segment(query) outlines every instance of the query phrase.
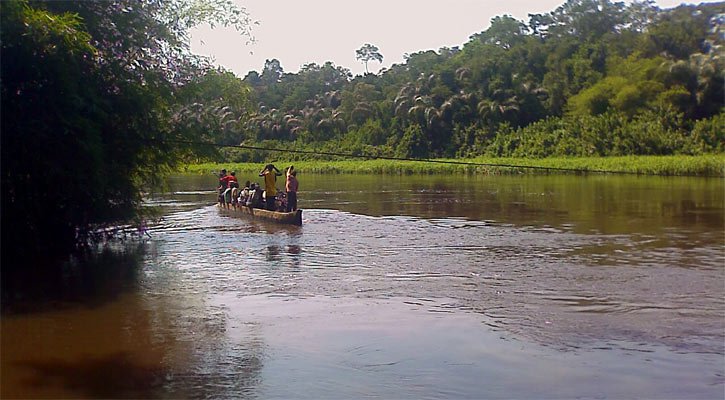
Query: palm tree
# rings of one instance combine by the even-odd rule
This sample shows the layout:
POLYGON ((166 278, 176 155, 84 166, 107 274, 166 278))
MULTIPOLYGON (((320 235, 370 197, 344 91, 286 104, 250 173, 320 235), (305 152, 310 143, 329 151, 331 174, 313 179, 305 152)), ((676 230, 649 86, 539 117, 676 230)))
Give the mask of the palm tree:
POLYGON ((539 119, 545 115, 545 103, 549 96, 548 91, 533 81, 525 81, 519 85, 516 91, 516 96, 519 100, 520 111, 515 125, 524 126, 539 119))
POLYGON ((363 124, 366 120, 375 115, 374 107, 369 103, 365 102, 358 102, 353 109, 350 114, 350 119, 352 123, 359 125, 363 124))
POLYGON ((477 110, 482 120, 489 122, 489 126, 492 127, 505 120, 510 121, 515 117, 516 113, 520 110, 519 101, 516 95, 511 95, 504 91, 495 91, 492 98, 485 98, 478 103, 477 110))
POLYGON ((465 83, 471 76, 471 72, 469 68, 463 67, 459 67, 461 68, 456 69, 455 73, 456 79, 458 79, 460 82, 465 83))
POLYGON ((724 88, 725 86, 725 80, 723 77, 723 71, 725 68, 725 47, 721 46, 716 46, 707 54, 697 53, 690 56, 689 61, 690 68, 695 72, 697 85, 695 92, 695 97, 697 105, 696 118, 708 117, 717 113, 722 109, 725 98, 724 88))

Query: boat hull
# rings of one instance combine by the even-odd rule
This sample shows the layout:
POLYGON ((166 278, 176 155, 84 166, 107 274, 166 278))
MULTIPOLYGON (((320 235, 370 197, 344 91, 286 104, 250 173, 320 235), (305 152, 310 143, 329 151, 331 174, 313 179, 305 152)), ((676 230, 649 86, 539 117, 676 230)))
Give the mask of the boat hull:
POLYGON ((221 209, 225 212, 234 215, 242 215, 256 219, 271 221, 277 223, 291 225, 302 226, 302 210, 300 209, 290 212, 279 212, 271 211, 259 208, 254 208, 243 206, 235 209, 221 209))

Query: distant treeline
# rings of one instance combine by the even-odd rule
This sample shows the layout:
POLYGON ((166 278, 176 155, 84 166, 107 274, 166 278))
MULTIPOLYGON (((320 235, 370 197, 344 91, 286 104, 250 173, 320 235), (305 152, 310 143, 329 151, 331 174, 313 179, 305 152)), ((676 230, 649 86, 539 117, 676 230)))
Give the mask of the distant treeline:
MULTIPOLYGON (((463 46, 406 55, 406 61, 380 73, 353 77, 347 69, 331 64, 308 64, 297 73, 285 73, 276 59, 268 60, 261 73, 251 72, 242 80, 250 90, 247 96, 240 96, 233 75, 215 72, 196 82, 197 104, 216 103, 216 117, 221 120, 209 139, 224 144, 261 144, 273 147, 293 142, 296 148, 325 148, 357 153, 407 157, 460 157, 485 156, 520 157, 702 154, 723 152, 724 134, 724 46, 725 3, 686 5, 664 11, 647 2, 622 3, 605 0, 570 0, 550 13, 531 15, 527 23, 508 16, 494 17, 488 29, 472 36, 463 46)), ((261 162, 265 155, 252 151, 224 152, 226 160, 261 162)), ((204 115, 201 108, 188 116, 198 118, 204 115)))

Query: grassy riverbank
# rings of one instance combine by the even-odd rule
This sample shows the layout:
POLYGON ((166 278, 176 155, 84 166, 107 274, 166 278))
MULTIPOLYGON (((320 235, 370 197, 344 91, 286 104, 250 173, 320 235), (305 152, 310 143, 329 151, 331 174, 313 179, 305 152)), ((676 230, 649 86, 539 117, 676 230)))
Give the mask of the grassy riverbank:
MULTIPOLYGON (((594 158, 549 158, 539 159, 505 158, 439 159, 427 161, 371 160, 327 161, 298 161, 292 162, 276 159, 269 160, 281 169, 292 164, 299 172, 322 173, 403 174, 441 174, 464 173, 486 174, 555 173, 620 173, 648 175, 725 177, 725 154, 696 156, 637 156, 594 158)), ((242 174, 258 173, 264 165, 257 163, 204 163, 183 165, 179 172, 194 174, 207 174, 222 168, 242 174)))

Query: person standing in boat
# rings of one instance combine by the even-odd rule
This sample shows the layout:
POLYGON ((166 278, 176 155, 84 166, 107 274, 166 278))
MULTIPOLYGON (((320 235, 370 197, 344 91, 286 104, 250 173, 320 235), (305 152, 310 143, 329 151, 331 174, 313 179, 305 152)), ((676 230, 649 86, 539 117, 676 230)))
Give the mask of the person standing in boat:
POLYGON ((298 181, 296 177, 296 171, 292 165, 287 169, 286 176, 286 185, 285 185, 287 200, 286 208, 286 212, 297 211, 297 201, 298 181))
POLYGON ((276 177, 284 175, 272 164, 268 164, 259 174, 260 177, 264 177, 265 185, 266 206, 267 210, 275 211, 275 203, 277 190, 276 187, 276 177))

